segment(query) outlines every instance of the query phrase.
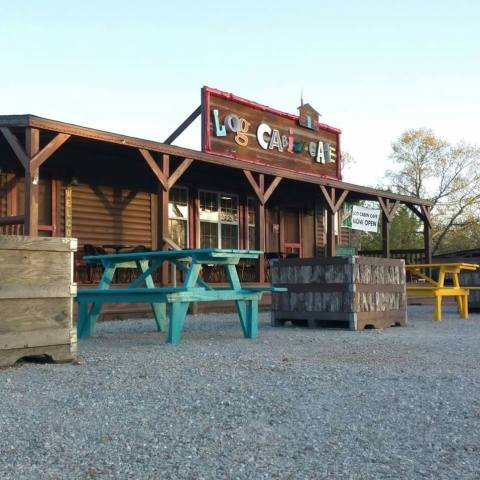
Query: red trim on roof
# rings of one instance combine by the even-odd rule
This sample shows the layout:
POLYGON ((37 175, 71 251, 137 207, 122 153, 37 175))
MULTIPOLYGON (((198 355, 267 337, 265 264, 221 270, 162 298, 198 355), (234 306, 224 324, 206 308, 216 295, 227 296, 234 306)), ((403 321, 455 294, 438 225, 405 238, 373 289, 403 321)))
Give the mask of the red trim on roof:
MULTIPOLYGON (((300 118, 298 115, 287 113, 253 101, 239 97, 231 93, 226 92, 207 86, 203 87, 204 92, 212 94, 250 107, 259 110, 264 111, 286 118, 296 121, 300 118)), ((319 123, 319 128, 326 131, 337 134, 341 133, 340 129, 327 125, 328 124, 319 123)))

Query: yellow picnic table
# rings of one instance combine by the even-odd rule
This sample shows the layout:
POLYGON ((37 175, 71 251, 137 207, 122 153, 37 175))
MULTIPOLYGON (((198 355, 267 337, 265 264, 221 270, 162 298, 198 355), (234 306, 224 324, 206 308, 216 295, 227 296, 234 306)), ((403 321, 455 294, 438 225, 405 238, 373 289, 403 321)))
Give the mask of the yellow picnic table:
POLYGON ((430 296, 434 297, 434 319, 440 321, 442 316, 442 301, 443 297, 452 296, 456 298, 459 313, 462 319, 468 319, 468 301, 469 287, 460 287, 459 274, 462 270, 476 270, 480 265, 468 263, 434 263, 432 264, 418 264, 406 265, 406 270, 412 274, 424 280, 426 283, 422 285, 416 284, 407 284, 407 295, 410 297, 421 297, 430 296), (451 274, 453 285, 445 285, 445 280, 446 274, 451 274), (434 280, 429 272, 433 270, 438 270, 438 280, 434 280))

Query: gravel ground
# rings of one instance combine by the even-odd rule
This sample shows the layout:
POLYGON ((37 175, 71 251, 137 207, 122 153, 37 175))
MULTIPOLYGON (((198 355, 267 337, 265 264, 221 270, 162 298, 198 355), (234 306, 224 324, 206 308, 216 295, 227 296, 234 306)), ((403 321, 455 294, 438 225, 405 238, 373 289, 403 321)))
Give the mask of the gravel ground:
POLYGON ((98 325, 95 337, 79 343, 80 360, 79 364, 51 365, 27 364, 0 371, 0 479, 328 479, 480 479, 480 375, 479 371, 480 315, 471 315, 467 322, 449 313, 441 324, 432 322, 431 307, 409 307, 409 327, 359 332, 269 327, 269 315, 261 314, 260 336, 256 341, 243 340, 236 316, 223 314, 188 318, 182 344, 176 347, 163 344, 163 335, 155 332, 153 320, 108 322, 98 325))

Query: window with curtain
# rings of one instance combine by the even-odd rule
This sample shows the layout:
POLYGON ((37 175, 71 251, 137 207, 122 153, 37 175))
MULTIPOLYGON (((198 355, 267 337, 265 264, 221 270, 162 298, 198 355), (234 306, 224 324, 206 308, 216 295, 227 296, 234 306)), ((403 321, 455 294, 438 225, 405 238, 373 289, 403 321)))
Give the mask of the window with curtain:
POLYGON ((188 244, 188 190, 184 187, 174 187, 170 189, 169 195, 168 216, 168 229, 170 238, 178 245, 182 248, 187 248, 188 244))
POLYGON ((235 195, 215 192, 203 191, 199 191, 200 203, 200 244, 201 248, 217 248, 234 249, 238 248, 239 242, 239 218, 238 197, 235 195))

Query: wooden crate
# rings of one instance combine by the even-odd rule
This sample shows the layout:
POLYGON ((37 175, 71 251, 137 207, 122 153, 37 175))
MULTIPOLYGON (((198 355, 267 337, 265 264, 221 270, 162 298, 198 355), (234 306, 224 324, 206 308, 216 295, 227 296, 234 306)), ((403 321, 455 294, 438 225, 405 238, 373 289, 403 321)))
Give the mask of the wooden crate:
POLYGON ((73 299, 76 293, 76 286, 73 282, 73 254, 77 246, 77 239, 12 236, 0 235, 0 366, 12 365, 21 358, 36 356, 47 356, 57 362, 72 361, 76 355, 76 332, 72 325, 73 299))
MULTIPOLYGON (((460 285, 463 287, 474 287, 469 290, 468 301, 469 305, 469 309, 473 311, 480 311, 480 270, 474 271, 469 271, 465 270, 460 273, 459 277, 460 285)), ((472 259, 465 259, 466 263, 479 263, 480 259, 476 258, 473 262, 472 259)))
POLYGON ((272 325, 280 326, 289 321, 311 327, 318 326, 348 328, 354 330, 369 328, 384 328, 396 325, 404 326, 407 320, 406 307, 406 284, 405 265, 403 260, 386 259, 370 257, 354 256, 350 257, 321 257, 302 259, 286 259, 275 262, 271 267, 272 283, 276 286, 288 287, 288 292, 273 295, 272 310, 272 325))

